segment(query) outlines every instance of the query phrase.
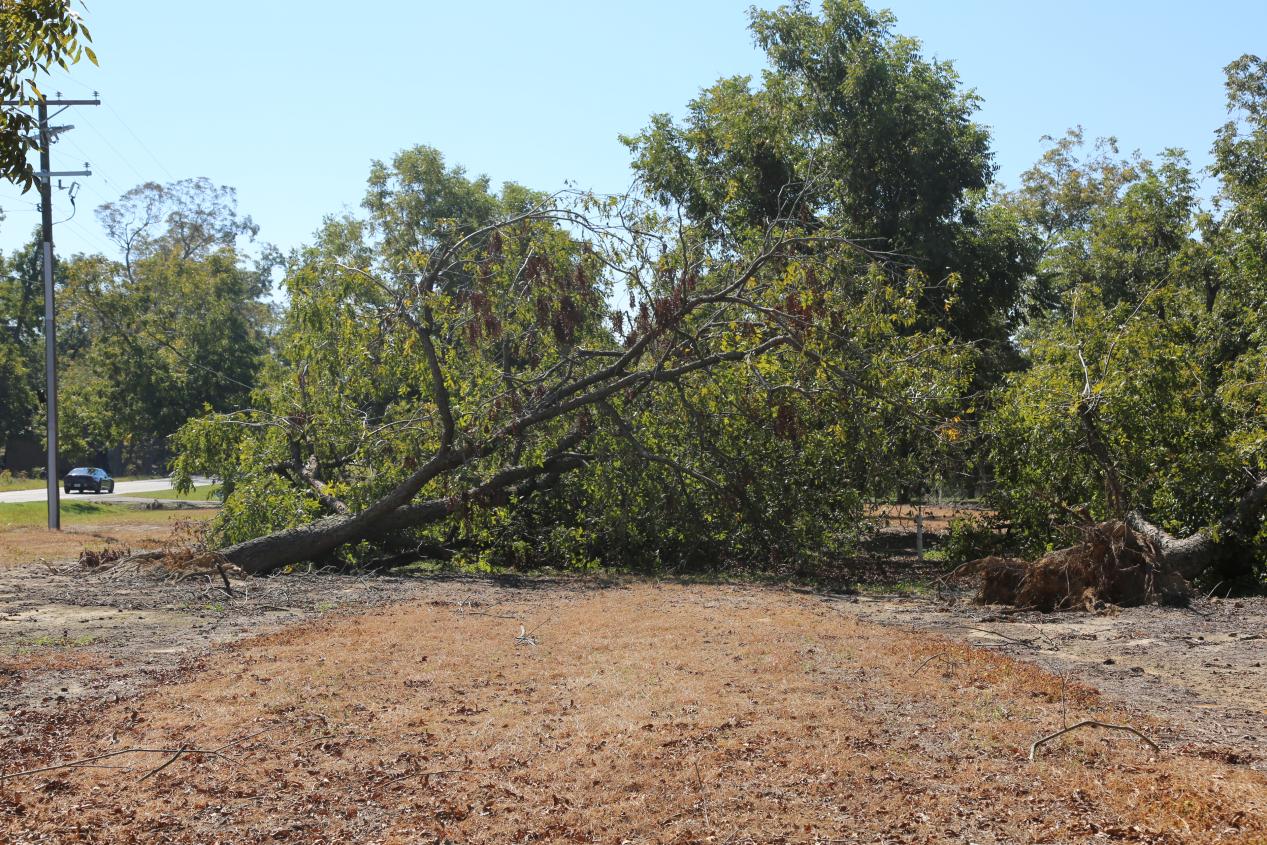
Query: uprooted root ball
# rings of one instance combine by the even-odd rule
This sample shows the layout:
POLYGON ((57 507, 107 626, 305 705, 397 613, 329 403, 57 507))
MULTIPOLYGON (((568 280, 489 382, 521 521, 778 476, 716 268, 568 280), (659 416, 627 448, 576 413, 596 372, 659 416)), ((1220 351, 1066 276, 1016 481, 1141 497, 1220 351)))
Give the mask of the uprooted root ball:
POLYGON ((1153 545, 1122 522, 1111 521, 1082 528, 1082 540, 1070 547, 1054 551, 1032 562, 1010 558, 990 557, 975 561, 971 569, 981 577, 979 599, 982 603, 1006 604, 1048 612, 1059 609, 1091 609, 1102 603, 1131 606, 1154 603, 1185 604, 1190 588, 1181 576, 1161 563, 1161 556, 1153 545))

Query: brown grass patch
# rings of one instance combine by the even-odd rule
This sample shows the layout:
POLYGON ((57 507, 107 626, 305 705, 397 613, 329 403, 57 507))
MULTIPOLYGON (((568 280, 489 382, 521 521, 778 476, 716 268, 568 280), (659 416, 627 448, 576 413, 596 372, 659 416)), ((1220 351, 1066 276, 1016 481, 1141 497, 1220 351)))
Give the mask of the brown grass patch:
POLYGON ((215 510, 149 511, 137 509, 109 522, 100 522, 83 525, 66 525, 58 532, 27 526, 0 529, 0 567, 31 563, 43 559, 51 563, 75 560, 86 550, 99 550, 106 547, 128 548, 136 551, 162 548, 182 522, 203 522, 215 515, 215 510))
POLYGON ((0 655, 0 674, 8 674, 23 671, 59 671, 75 669, 96 669, 105 667, 110 662, 99 651, 76 648, 76 643, 69 642, 65 645, 19 647, 13 655, 0 655))
POLYGON ((1168 751, 1155 761, 1134 738, 1085 732, 1052 743, 1035 765, 1026 761, 1029 741, 1060 726, 1062 707, 1074 718, 1130 719, 1102 703, 1095 692, 989 651, 858 621, 809 596, 734 588, 639 585, 631 588, 503 591, 501 604, 469 607, 450 600, 418 603, 300 625, 223 650, 186 679, 106 709, 89 723, 50 720, 2 742, 5 772, 130 747, 224 749, 231 760, 189 754, 143 782, 138 779, 171 755, 152 754, 101 761, 131 769, 69 769, 0 783, 0 841, 25 842, 657 842, 1015 842, 1262 843, 1267 835, 1267 777, 1247 769, 1168 751), (539 644, 516 644, 522 623, 539 644))

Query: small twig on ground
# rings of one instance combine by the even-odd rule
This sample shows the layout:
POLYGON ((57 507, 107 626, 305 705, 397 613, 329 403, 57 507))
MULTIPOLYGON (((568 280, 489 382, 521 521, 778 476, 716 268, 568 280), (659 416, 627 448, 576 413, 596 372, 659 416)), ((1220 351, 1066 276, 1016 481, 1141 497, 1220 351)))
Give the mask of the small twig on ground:
POLYGON ((1153 749, 1154 752, 1160 754, 1161 749, 1155 742, 1133 727, 1106 723, 1094 720, 1085 720, 1040 738, 1031 745, 1029 759, 1032 763, 1036 758, 1037 749, 1046 743, 1065 734, 1084 727, 1097 727, 1130 733, 1136 736, 1153 749))
POLYGON ((345 735, 341 734, 329 734, 309 739, 293 745, 283 747, 283 751, 292 751, 311 746, 334 742, 370 741, 374 741, 376 737, 365 735, 349 734, 345 735))
POLYGON ((60 764, 6 774, 0 774, 0 781, 66 768, 87 767, 98 767, 88 765, 96 761, 132 753, 159 753, 172 755, 170 759, 148 773, 140 779, 142 781, 172 764, 181 756, 188 754, 195 754, 220 758, 226 758, 221 752, 274 729, 278 726, 271 726, 233 740, 213 749, 200 749, 183 745, 178 748, 137 748, 121 749, 60 764))
POLYGON ((519 635, 515 638, 516 644, 521 645, 528 645, 535 646, 539 643, 532 634, 526 632, 525 626, 521 623, 519 635))
POLYGON ((993 635, 1034 650, 1039 650, 1034 640, 1018 639, 996 631, 969 626, 965 626, 967 629, 993 635))
POLYGON ((1067 729, 1069 727, 1068 723, 1067 704, 1067 684, 1068 676, 1066 671, 1062 670, 1057 673, 1061 681, 1061 714, 1062 726, 1067 729))
POLYGON ((929 664, 939 659, 945 659, 948 663, 952 662, 950 656, 945 652, 939 652, 921 663, 911 674, 912 676, 916 675, 929 664))
POLYGON ((196 754, 208 756, 223 757, 218 751, 183 747, 178 749, 174 748, 136 748, 122 749, 64 763, 6 774, 0 774, 0 781, 56 770, 79 767, 100 760, 131 753, 196 754))
POLYGON ((230 597, 234 597, 235 593, 229 581, 223 565, 221 561, 217 560, 215 563, 216 568, 223 582, 225 590, 230 597))
POLYGON ((1034 624, 1028 625, 1036 634, 1038 639, 1045 641, 1052 651, 1058 651, 1059 647, 1058 643, 1038 626, 1034 624))
POLYGON ((152 776, 157 774, 172 764, 188 750, 184 747, 181 747, 167 760, 157 767, 150 770, 137 781, 138 783, 146 780, 152 776))
POLYGON ((525 625, 521 623, 519 635, 516 638, 516 644, 536 646, 539 642, 536 636, 537 631, 554 619, 553 613, 542 622, 534 626, 533 630, 527 630, 525 625))
POLYGON ((271 726, 259 730, 247 735, 231 741, 212 750, 212 753, 217 753, 225 750, 229 748, 240 744, 255 737, 274 730, 280 726, 271 726))
POLYGON ((435 770, 411 772, 374 784, 374 788, 380 788, 409 778, 422 777, 426 779, 434 775, 464 773, 481 774, 480 770, 462 769, 446 769, 442 770, 435 770))
POLYGON ((464 615, 474 615, 505 619, 518 619, 519 617, 513 614, 499 614, 462 608, 459 611, 464 615))
POLYGON ((697 782, 700 792, 705 827, 711 830, 712 826, 710 821, 708 800, 705 786, 701 774, 697 757, 693 761, 697 782))
POLYGON ((169 553, 163 549, 154 551, 142 552, 134 554, 120 560, 113 566, 101 572, 102 577, 118 577, 130 571, 138 571, 141 562, 159 560, 165 557, 169 553))

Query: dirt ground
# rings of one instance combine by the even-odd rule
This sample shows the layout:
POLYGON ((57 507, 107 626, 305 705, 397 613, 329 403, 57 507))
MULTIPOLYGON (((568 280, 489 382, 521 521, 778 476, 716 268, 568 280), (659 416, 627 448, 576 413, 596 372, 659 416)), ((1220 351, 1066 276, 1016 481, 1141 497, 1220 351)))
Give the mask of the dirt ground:
POLYGON ((1267 843, 1267 781, 1260 746, 1267 688, 1252 665, 1264 616, 1262 603, 1199 606, 1198 611, 1143 610, 1042 622, 928 600, 824 596, 771 588, 580 580, 388 579, 319 575, 235 582, 231 597, 211 578, 174 583, 141 574, 117 580, 75 571, 54 575, 27 567, 0 571, 0 696, 0 842, 248 842, 974 843, 1267 843), (1033 740, 1084 717, 1133 726, 1159 742, 1160 754, 1128 735, 1087 728, 1052 741, 1027 760, 1033 740), (78 760, 75 766, 18 774, 78 760))
POLYGON ((319 573, 232 581, 229 595, 219 579, 206 576, 179 578, 157 575, 120 576, 88 571, 64 562, 52 571, 46 566, 0 568, 0 738, 20 729, 22 721, 32 715, 126 699, 193 666, 215 646, 276 629, 286 624, 343 609, 367 609, 407 599, 423 586, 415 579, 352 577, 319 573))
POLYGON ((937 597, 837 597, 862 619, 940 634, 1036 663, 1052 672, 1090 684, 1133 710, 1166 719, 1166 733, 1175 743, 1184 743, 1267 770, 1267 597, 1198 600, 1191 608, 1136 607, 1095 613, 1013 613, 1001 608, 975 605, 967 594, 937 597))

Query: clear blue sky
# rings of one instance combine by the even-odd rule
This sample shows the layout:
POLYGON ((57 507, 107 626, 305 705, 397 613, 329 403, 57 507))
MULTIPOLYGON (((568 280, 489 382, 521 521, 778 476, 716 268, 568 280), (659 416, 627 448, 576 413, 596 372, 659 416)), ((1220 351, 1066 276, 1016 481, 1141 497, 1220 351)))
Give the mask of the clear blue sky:
MULTIPOLYGON (((473 2, 389 0, 355 3, 226 0, 196 4, 133 0, 89 0, 87 16, 101 66, 78 65, 69 76, 56 75, 49 87, 80 97, 97 88, 107 106, 74 109, 65 119, 78 127, 54 148, 54 169, 75 169, 87 158, 95 175, 84 179, 76 219, 57 226, 58 253, 108 249, 91 209, 141 182, 203 176, 238 189, 241 209, 261 225, 260 237, 287 249, 307 241, 324 216, 359 204, 369 163, 417 143, 431 144, 472 172, 552 190, 568 180, 581 187, 611 192, 628 186, 628 156, 616 135, 640 130, 652 112, 679 113, 699 89, 723 75, 758 73, 762 62, 746 29, 746 4, 716 0, 642 0, 638 2, 473 2)), ((1214 129, 1225 120, 1221 67, 1244 52, 1267 53, 1267 4, 1259 0, 1213 0, 1205 3, 1110 0, 1040 3, 994 0, 890 0, 900 32, 921 38, 928 54, 954 61, 964 82, 985 98, 980 120, 992 127, 1000 179, 1011 185, 1041 152, 1039 137, 1081 123, 1090 136, 1115 134, 1126 150, 1182 146, 1203 166, 1214 129)), ((0 184, 0 249, 14 249, 38 221, 33 197, 0 184)), ((68 203, 55 199, 57 219, 69 213, 68 203)))

